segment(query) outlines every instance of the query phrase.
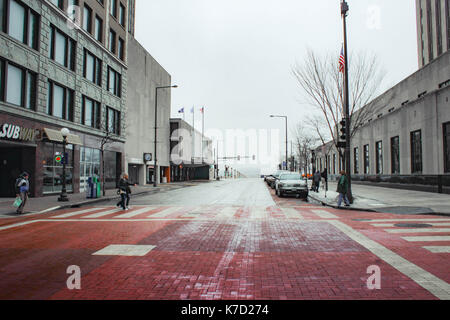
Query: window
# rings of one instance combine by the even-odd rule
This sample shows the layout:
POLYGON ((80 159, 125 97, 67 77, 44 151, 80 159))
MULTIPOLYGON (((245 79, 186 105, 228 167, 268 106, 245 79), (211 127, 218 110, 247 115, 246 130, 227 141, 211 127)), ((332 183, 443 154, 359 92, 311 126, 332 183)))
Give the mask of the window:
POLYGON ((442 54, 443 47, 442 46, 442 30, 441 11, 441 0, 435 0, 436 20, 436 24, 437 44, 437 54, 438 56, 442 54))
POLYGON ((95 35, 94 35, 96 40, 100 42, 103 42, 103 20, 98 16, 96 16, 95 21, 95 35))
POLYGON ((82 124, 93 128, 100 129, 100 119, 101 115, 100 113, 101 109, 100 107, 100 103, 89 98, 85 96, 83 96, 82 117, 82 124))
POLYGON ((115 54, 116 52, 116 34, 114 30, 110 29, 109 40, 109 49, 111 52, 115 54))
MULTIPOLYGON (((100 150, 82 147, 80 147, 80 193, 86 190, 89 177, 96 176, 100 176, 100 166, 101 160, 100 162, 101 157, 100 150)), ((105 166, 105 168, 107 171, 109 166, 105 166)), ((106 151, 105 154, 106 156, 106 151)))
POLYGON ((37 78, 36 74, 32 72, 10 63, 7 61, 0 60, 0 101, 5 101, 8 103, 28 109, 35 110, 36 98, 36 82, 37 78))
POLYGON ((119 37, 118 46, 118 51, 119 57, 123 62, 124 58, 124 40, 120 38, 119 37))
POLYGON ((64 87, 52 81, 49 81, 48 84, 49 85, 48 90, 47 113, 50 115, 69 121, 73 121, 74 99, 74 91, 70 89, 64 87))
POLYGON ((38 50, 39 30, 39 15, 29 8, 20 2, 15 0, 0 0, 0 30, 8 34, 15 39, 27 45, 36 50, 38 50))
POLYGON ((115 135, 120 135, 120 112, 108 107, 107 110, 107 131, 110 133, 117 134, 115 135))
MULTIPOLYGON (((62 155, 64 150, 62 144, 53 143, 47 142, 42 143, 42 153, 44 158, 43 173, 43 190, 44 194, 48 194, 61 192, 62 188, 62 175, 63 167, 62 163, 57 163, 55 160, 55 155, 62 155)), ((74 155, 73 146, 70 144, 66 146, 66 152, 68 155, 68 163, 66 166, 66 188, 70 193, 73 189, 73 167, 74 155)))
POLYGON ((428 37, 428 45, 429 61, 433 60, 434 59, 433 44, 433 32, 432 15, 431 0, 427 0, 427 17, 428 37))
POLYGON ((422 173, 422 147, 421 134, 421 130, 416 130, 418 131, 411 132, 411 171, 413 174, 416 173, 422 173))
POLYGON ((56 6, 62 10, 64 9, 64 1, 62 0, 51 0, 52 3, 56 6))
POLYGON ((446 173, 450 173, 450 122, 446 122, 448 123, 443 124, 443 132, 444 150, 444 172, 446 173))
POLYGON ((365 145, 364 148, 364 174, 369 174, 370 170, 370 158, 369 149, 369 145, 365 145))
POLYGON ((120 2, 119 13, 119 22, 124 28, 125 24, 125 6, 121 3, 120 2))
POLYGON ((359 174, 359 149, 360 148, 356 147, 354 149, 354 174, 359 174))
POLYGON ((391 162, 392 174, 400 174, 400 150, 399 137, 397 136, 392 138, 391 139, 391 162))
POLYGON ((336 174, 336 154, 333 154, 333 174, 336 174))
POLYGON ((91 33, 92 31, 92 9, 86 5, 84 6, 83 17, 83 29, 88 32, 91 33))
POLYGON ((135 5, 135 1, 133 0, 129 0, 128 5, 128 32, 133 35, 134 35, 134 21, 135 5))
POLYGON ((53 26, 51 26, 50 43, 50 58, 55 61, 69 69, 75 72, 76 42, 60 31, 60 30, 53 26))
POLYGON ((111 0, 110 3, 110 14, 115 17, 117 17, 117 0, 111 0))
POLYGON ((119 97, 121 97, 121 75, 115 71, 115 70, 110 67, 108 67, 108 81, 107 88, 109 92, 119 97))
POLYGON ((100 86, 101 86, 102 82, 102 61, 98 58, 85 49, 84 52, 84 77, 94 83, 100 86))
POLYGON ((378 141, 377 143, 376 141, 376 174, 383 174, 383 148, 382 141, 378 141))

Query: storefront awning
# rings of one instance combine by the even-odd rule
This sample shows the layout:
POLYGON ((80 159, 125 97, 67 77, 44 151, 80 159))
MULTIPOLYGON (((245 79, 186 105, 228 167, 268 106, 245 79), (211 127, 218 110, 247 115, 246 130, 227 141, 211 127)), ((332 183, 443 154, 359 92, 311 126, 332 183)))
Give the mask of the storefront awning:
MULTIPOLYGON (((47 137, 50 141, 56 142, 63 143, 63 137, 60 131, 46 128, 45 127, 44 131, 47 137)), ((67 137, 67 140, 68 144, 77 145, 83 145, 79 136, 71 134, 67 137)))

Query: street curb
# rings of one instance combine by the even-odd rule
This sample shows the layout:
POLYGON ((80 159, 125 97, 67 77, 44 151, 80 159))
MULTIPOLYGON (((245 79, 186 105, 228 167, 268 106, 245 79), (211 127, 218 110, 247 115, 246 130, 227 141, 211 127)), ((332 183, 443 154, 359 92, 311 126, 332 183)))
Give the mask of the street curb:
MULTIPOLYGON (((340 210, 357 211, 362 211, 376 213, 382 213, 384 212, 373 209, 366 208, 352 207, 343 207, 339 208, 337 205, 333 205, 328 203, 324 201, 311 196, 312 195, 308 195, 310 198, 321 203, 324 206, 332 207, 332 208, 340 210)), ((419 215, 424 215, 443 216, 450 216, 450 213, 439 213, 436 212, 432 213, 422 213, 419 215)), ((414 214, 417 215, 419 214, 414 214)))
POLYGON ((308 197, 312 198, 314 200, 319 202, 324 206, 332 207, 332 208, 340 210, 357 211, 376 212, 378 212, 377 211, 373 209, 354 207, 340 207, 340 209, 337 205, 333 205, 328 203, 324 201, 311 196, 309 193, 308 197))

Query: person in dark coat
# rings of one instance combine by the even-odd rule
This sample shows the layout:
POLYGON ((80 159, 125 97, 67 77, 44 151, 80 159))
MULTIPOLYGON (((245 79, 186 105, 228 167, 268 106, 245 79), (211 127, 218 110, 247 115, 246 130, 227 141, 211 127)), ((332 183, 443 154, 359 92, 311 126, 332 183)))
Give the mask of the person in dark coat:
POLYGON ((318 171, 314 173, 313 177, 314 187, 314 191, 318 193, 319 191, 320 184, 321 180, 321 175, 319 171, 318 171))
POLYGON ((121 206, 123 210, 128 210, 129 206, 131 190, 130 186, 135 186, 135 184, 130 183, 128 180, 129 178, 127 174, 124 174, 119 182, 119 194, 120 192, 121 199, 117 204, 118 207, 121 206))
POLYGON ((349 185, 346 173, 345 171, 340 171, 341 176, 338 181, 337 191, 339 194, 338 202, 338 206, 340 209, 343 200, 344 200, 347 207, 351 206, 347 196, 347 194, 349 185))
POLYGON ((325 168, 321 175, 322 179, 322 188, 327 189, 328 176, 327 172, 327 168, 325 168))

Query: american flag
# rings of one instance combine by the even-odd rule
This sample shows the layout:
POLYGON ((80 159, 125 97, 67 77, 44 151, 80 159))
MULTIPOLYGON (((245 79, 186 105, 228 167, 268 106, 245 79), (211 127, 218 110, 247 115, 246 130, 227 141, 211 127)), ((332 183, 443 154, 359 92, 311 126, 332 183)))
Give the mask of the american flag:
POLYGON ((345 60, 344 49, 342 45, 341 53, 339 59, 339 71, 343 73, 344 73, 345 67, 345 60))

